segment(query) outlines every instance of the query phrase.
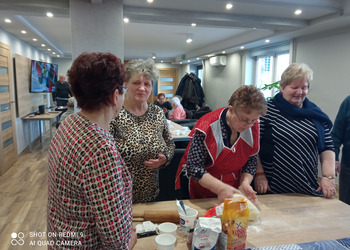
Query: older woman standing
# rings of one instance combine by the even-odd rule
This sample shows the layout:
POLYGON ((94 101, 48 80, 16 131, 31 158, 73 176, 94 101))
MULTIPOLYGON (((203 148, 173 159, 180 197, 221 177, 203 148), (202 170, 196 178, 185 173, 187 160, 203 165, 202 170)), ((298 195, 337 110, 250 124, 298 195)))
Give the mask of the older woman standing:
POLYGON ((126 65, 126 86, 129 90, 126 96, 123 108, 117 117, 111 122, 111 132, 114 136, 117 143, 117 147, 126 163, 133 179, 133 202, 135 203, 155 201, 159 193, 158 174, 159 167, 167 165, 173 156, 175 147, 162 109, 155 105, 146 102, 151 93, 153 84, 158 79, 158 71, 155 66, 154 61, 150 59, 146 60, 139 59, 130 61, 126 65))
POLYGON ((119 58, 109 53, 92 53, 81 55, 77 57, 68 73, 71 89, 82 112, 69 115, 61 124, 51 143, 49 151, 48 192, 48 233, 48 240, 56 243, 49 249, 64 249, 63 243, 70 242, 67 248, 92 249, 132 249, 136 242, 135 228, 132 227, 132 181, 126 166, 117 149, 112 135, 108 132, 110 122, 121 110, 126 89, 123 85, 124 81, 124 68, 119 58))
POLYGON ((261 118, 261 132, 260 137, 261 149, 259 154, 261 162, 258 166, 255 182, 255 188, 260 193, 301 193, 318 196, 332 197, 335 193, 335 155, 333 149, 333 143, 330 132, 332 124, 327 115, 318 107, 307 99, 306 96, 309 90, 313 72, 306 64, 299 64, 295 63, 290 65, 282 74, 280 85, 280 93, 276 94, 274 98, 268 102, 268 108, 267 115, 261 118), (318 159, 320 159, 322 170, 322 178, 320 184, 318 182, 318 159))
MULTIPOLYGON (((228 107, 224 107, 213 111, 200 118, 190 133, 192 137, 191 141, 187 148, 178 168, 178 177, 182 171, 190 178, 189 191, 191 199, 202 198, 218 197, 220 202, 227 198, 231 198, 234 193, 240 193, 240 191, 248 197, 252 202, 257 203, 257 198, 256 193, 250 185, 254 177, 257 165, 257 154, 259 150, 259 116, 266 113, 266 101, 259 89, 253 86, 242 86, 235 91, 229 100, 228 107)), ((180 188, 179 178, 177 178, 177 188, 180 188)))

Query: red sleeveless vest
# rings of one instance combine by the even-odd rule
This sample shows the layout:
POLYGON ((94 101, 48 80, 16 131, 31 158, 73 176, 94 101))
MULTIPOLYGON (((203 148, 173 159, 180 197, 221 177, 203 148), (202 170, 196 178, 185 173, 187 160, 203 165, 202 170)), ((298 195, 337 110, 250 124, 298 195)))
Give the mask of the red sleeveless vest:
MULTIPOLYGON (((239 137, 231 148, 226 147, 223 142, 221 125, 220 124, 220 118, 223 111, 226 107, 211 112, 200 118, 188 136, 193 136, 196 130, 203 132, 206 136, 205 139, 205 143, 212 161, 211 163, 206 165, 205 167, 208 173, 227 184, 232 186, 238 188, 240 182, 241 170, 248 160, 249 157, 258 153, 259 149, 259 124, 254 124, 254 126, 240 133, 239 137)), ((209 190, 203 187, 194 179, 190 178, 189 185, 190 199, 218 197, 213 193, 209 190)), ((187 161, 188 152, 191 142, 190 142, 185 151, 178 168, 176 176, 176 189, 180 189, 180 175, 184 168, 187 161)))

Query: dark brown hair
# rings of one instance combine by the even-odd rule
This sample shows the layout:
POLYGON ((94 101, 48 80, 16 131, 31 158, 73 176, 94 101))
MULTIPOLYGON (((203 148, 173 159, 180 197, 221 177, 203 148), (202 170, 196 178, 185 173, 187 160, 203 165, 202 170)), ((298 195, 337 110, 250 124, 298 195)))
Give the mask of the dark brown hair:
POLYGON ((252 85, 244 85, 236 90, 232 95, 228 103, 230 105, 235 109, 241 109, 249 112, 251 110, 258 110, 263 115, 265 115, 267 110, 267 106, 266 101, 263 95, 259 89, 252 85))
POLYGON ((120 59, 111 53, 83 53, 76 58, 68 72, 69 83, 73 94, 77 101, 79 107, 86 110, 97 110, 101 109, 103 105, 109 105, 111 102, 110 96, 114 90, 118 89, 119 93, 124 93, 122 88, 125 78, 125 71, 120 59))

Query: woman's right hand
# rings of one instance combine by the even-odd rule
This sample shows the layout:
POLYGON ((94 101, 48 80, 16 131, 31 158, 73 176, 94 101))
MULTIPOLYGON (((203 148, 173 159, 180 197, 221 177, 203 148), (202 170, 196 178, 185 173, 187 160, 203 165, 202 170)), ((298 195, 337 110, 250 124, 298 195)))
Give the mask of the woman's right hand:
POLYGON ((133 249, 136 244, 137 240, 137 236, 136 229, 137 228, 133 227, 131 229, 131 237, 129 247, 129 249, 133 249))
POLYGON ((256 175, 254 181, 255 190, 260 194, 266 193, 266 192, 271 190, 268 184, 268 180, 266 178, 265 174, 261 173, 258 174, 260 175, 256 175))
POLYGON ((242 194, 243 193, 239 190, 231 186, 224 183, 223 182, 220 188, 217 193, 219 202, 220 203, 225 202, 223 201, 227 198, 232 198, 234 193, 242 194))

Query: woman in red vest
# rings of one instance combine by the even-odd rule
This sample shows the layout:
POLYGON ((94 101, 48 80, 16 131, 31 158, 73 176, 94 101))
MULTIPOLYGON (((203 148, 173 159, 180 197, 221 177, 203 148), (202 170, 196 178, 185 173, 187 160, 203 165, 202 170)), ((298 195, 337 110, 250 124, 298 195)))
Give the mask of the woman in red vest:
POLYGON ((189 179, 189 186, 190 199, 203 198, 218 197, 220 202, 227 198, 232 197, 233 193, 242 193, 253 202, 257 204, 257 198, 256 193, 250 185, 256 171, 259 147, 259 117, 265 114, 267 109, 265 99, 260 90, 253 86, 242 86, 235 91, 228 102, 228 107, 219 108, 201 117, 192 130, 190 134, 192 138, 180 163, 177 173, 176 187, 180 189, 180 174, 183 172, 189 179))

